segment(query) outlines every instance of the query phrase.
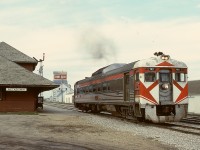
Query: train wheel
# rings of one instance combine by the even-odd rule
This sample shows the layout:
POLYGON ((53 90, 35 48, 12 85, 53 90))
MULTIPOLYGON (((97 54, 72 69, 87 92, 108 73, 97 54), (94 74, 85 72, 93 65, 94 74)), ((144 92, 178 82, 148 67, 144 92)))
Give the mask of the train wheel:
POLYGON ((97 110, 97 106, 95 105, 91 105, 91 112, 93 113, 97 113, 98 111, 97 110))
POLYGON ((142 117, 137 117, 137 120, 140 122, 144 122, 145 119, 142 117))
POLYGON ((140 109, 142 117, 137 117, 137 120, 141 122, 144 122, 145 120, 145 109, 143 108, 140 109))

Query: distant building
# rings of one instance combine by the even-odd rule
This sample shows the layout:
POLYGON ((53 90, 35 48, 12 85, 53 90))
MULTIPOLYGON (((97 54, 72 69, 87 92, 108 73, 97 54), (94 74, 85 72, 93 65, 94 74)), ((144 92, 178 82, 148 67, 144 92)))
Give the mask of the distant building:
POLYGON ((37 64, 37 61, 4 42, 0 42, 0 97, 0 112, 20 112, 29 111, 27 112, 35 111, 38 105, 38 95, 42 92, 54 89, 55 88, 59 86, 57 85, 51 81, 40 76, 32 72, 34 71, 37 64))
POLYGON ((53 72, 54 78, 53 82, 59 85, 60 86, 52 91, 53 92, 52 94, 51 101, 59 102, 68 103, 72 103, 72 101, 73 89, 72 89, 70 84, 68 84, 67 77, 67 72, 59 71, 55 71, 53 72))
POLYGON ((66 93, 65 98, 65 103, 73 103, 73 97, 74 93, 66 93))

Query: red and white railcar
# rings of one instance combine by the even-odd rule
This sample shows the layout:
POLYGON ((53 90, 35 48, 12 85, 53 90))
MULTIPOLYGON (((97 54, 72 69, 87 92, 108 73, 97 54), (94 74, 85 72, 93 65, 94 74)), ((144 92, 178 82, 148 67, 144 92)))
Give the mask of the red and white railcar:
POLYGON ((122 115, 126 117, 136 117, 139 119, 149 120, 156 123, 178 121, 187 116, 188 100, 187 67, 185 63, 172 59, 171 59, 169 55, 165 55, 160 52, 155 54, 156 56, 151 58, 130 63, 131 64, 113 64, 102 68, 93 73, 91 77, 86 78, 77 82, 74 87, 75 91, 74 96, 74 103, 76 107, 82 110, 87 111, 91 111, 95 112, 106 111, 113 113, 117 113, 122 115))

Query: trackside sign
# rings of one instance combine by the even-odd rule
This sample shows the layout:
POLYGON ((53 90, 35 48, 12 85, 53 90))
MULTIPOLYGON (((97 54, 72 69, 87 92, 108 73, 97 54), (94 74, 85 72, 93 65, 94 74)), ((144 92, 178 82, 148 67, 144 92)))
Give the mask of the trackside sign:
POLYGON ((19 91, 19 92, 23 91, 27 91, 27 88, 6 88, 6 91, 19 91))

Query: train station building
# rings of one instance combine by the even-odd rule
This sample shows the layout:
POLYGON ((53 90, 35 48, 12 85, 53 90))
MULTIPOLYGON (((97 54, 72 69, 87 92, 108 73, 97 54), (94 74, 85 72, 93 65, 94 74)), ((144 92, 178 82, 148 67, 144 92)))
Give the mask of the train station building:
POLYGON ((34 59, 30 57, 11 46, 4 42, 1 42, 0 45, 0 112, 31 112, 37 110, 38 96, 41 92, 51 90, 58 87, 58 85, 47 79, 41 76, 34 73, 33 72, 38 62, 34 59))

